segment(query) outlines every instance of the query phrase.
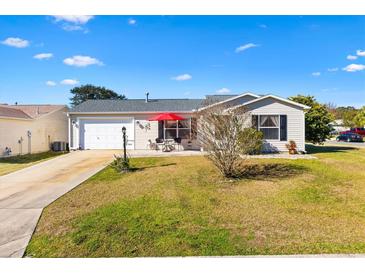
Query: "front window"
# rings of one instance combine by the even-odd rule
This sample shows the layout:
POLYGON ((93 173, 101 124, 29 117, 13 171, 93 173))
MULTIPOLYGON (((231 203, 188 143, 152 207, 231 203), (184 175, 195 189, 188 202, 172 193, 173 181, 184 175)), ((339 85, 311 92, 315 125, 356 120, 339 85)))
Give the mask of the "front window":
POLYGON ((176 121, 165 121, 164 126, 165 135, 165 139, 172 139, 177 138, 186 139, 190 139, 191 135, 191 119, 184 119, 186 120, 176 121))
POLYGON ((165 121, 165 139, 172 139, 177 138, 177 121, 165 121))
POLYGON ((263 134, 264 139, 273 140, 278 140, 279 138, 279 127, 280 129, 279 115, 260 115, 259 118, 259 130, 264 133, 263 134))

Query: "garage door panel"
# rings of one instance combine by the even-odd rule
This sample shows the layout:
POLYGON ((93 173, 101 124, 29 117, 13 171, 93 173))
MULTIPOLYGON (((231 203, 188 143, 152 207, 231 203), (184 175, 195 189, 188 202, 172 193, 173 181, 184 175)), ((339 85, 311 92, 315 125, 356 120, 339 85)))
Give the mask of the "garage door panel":
POLYGON ((80 139, 82 139, 82 148, 87 149, 121 149, 123 146, 123 135, 122 131, 123 125, 127 130, 128 139, 127 148, 130 149, 134 149, 134 123, 133 119, 105 119, 107 120, 97 119, 93 120, 82 120, 81 126, 80 139))

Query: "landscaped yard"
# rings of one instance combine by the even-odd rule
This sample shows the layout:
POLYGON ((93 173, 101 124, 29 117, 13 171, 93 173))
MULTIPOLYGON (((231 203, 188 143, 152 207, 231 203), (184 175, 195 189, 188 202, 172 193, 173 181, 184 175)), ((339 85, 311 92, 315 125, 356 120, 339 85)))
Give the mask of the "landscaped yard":
POLYGON ((47 151, 48 152, 44 152, 32 154, 28 154, 22 155, 3 158, 0 158, 0 176, 3 175, 13 172, 38 163, 42 161, 47 160, 53 157, 63 154, 63 152, 59 152, 47 151))
POLYGON ((336 147, 319 148, 311 146, 308 150, 320 159, 314 160, 291 160, 271 159, 253 160, 247 168, 247 179, 229 181, 223 178, 205 157, 148 158, 132 159, 137 170, 127 174, 119 174, 108 167, 46 208, 26 252, 26 256, 43 257, 86 257, 228 255, 328 253, 365 253, 365 150, 336 147))

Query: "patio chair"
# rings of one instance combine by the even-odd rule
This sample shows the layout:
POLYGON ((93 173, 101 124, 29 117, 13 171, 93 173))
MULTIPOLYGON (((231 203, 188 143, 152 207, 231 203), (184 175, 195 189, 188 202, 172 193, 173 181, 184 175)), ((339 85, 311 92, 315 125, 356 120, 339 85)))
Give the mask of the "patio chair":
POLYGON ((181 138, 179 137, 175 138, 174 137, 174 142, 175 142, 174 146, 178 146, 177 147, 178 152, 180 150, 181 142, 181 138))
POLYGON ((157 149, 155 150, 158 150, 162 148, 164 144, 164 140, 160 138, 156 138, 155 140, 157 149))
POLYGON ((154 150, 159 150, 159 148, 157 144, 158 143, 153 143, 149 138, 148 143, 149 141, 148 147, 149 145, 149 149, 154 150))

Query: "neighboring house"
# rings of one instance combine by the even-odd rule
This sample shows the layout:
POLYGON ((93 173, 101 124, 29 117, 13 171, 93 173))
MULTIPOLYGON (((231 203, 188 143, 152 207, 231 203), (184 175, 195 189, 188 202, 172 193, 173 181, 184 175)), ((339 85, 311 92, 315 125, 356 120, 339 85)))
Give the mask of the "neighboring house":
POLYGON ((265 142, 264 151, 286 151, 286 145, 289 140, 294 140, 301 151, 305 151, 305 116, 304 111, 310 107, 273 95, 260 96, 252 93, 246 93, 239 95, 210 95, 203 99, 147 99, 107 100, 87 100, 69 111, 69 143, 71 149, 115 149, 122 148, 122 127, 126 126, 128 138, 127 149, 149 149, 149 142, 155 142, 156 137, 169 139, 180 137, 184 148, 200 148, 191 129, 195 123, 194 112, 204 107, 212 107, 219 104, 227 108, 238 107, 243 107, 249 111, 256 128, 264 133, 265 142), (182 121, 150 121, 151 117, 164 112, 172 112, 187 119, 182 121))
POLYGON ((7 155, 6 148, 10 149, 13 155, 41 152, 49 150, 52 142, 57 141, 68 142, 68 123, 67 114, 68 108, 64 105, 14 105, 0 104, 0 156, 4 156, 7 155))
POLYGON ((337 119, 330 123, 330 124, 332 128, 332 132, 330 133, 334 134, 338 134, 342 131, 345 131, 350 130, 350 127, 345 126, 342 119, 337 119))

